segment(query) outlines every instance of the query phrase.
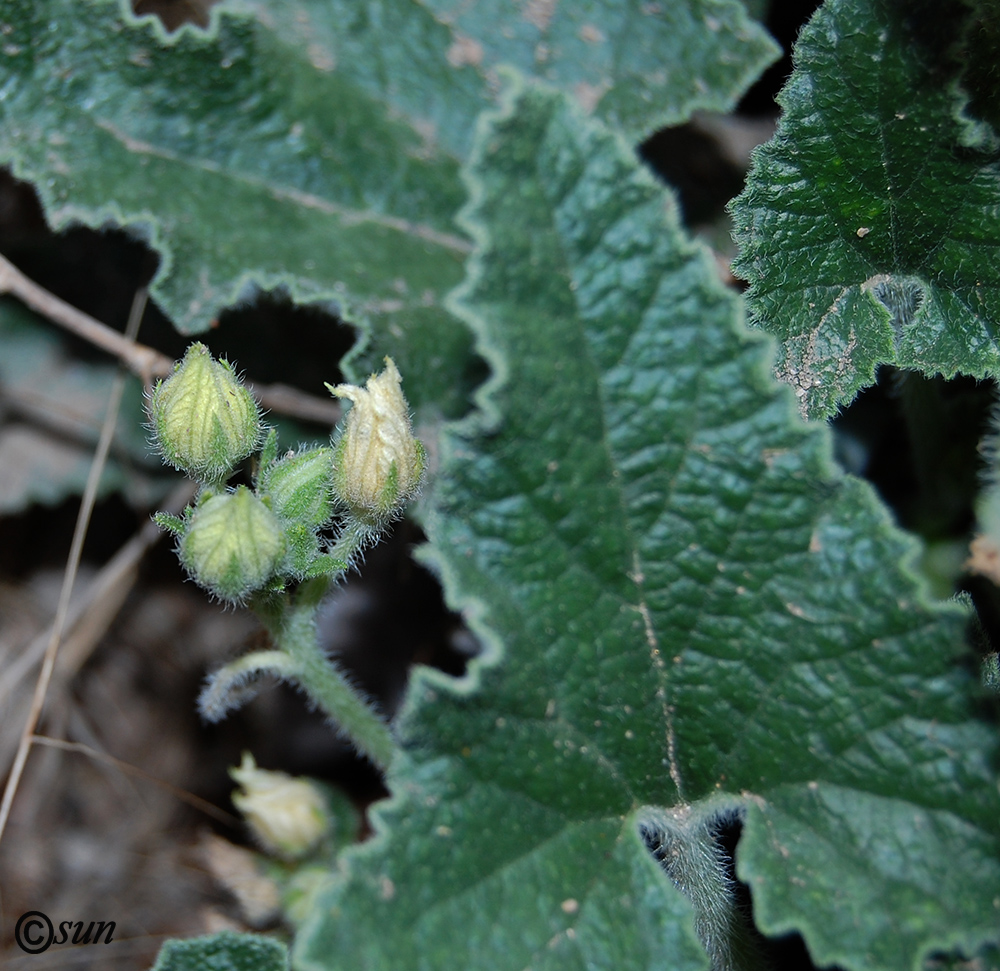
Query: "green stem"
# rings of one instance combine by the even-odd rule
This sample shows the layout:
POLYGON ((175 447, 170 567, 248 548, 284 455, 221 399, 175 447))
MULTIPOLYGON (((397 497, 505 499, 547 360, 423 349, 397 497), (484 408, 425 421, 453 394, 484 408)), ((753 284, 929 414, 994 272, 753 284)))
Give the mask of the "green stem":
POLYGON ((288 610, 278 639, 279 645, 293 659, 296 671, 295 679, 315 703, 335 721, 357 749, 383 771, 387 769, 395 752, 396 746, 388 727, 366 700, 319 647, 315 622, 316 607, 313 603, 298 604, 288 610))
POLYGON ((198 706, 203 717, 208 721, 216 722, 222 719, 228 711, 238 707, 255 694, 253 680, 260 673, 271 673, 283 679, 298 679, 300 672, 294 658, 284 651, 272 650, 251 653, 225 666, 211 675, 199 697, 198 706))
MULTIPOLYGON (((261 595, 250 604, 267 629, 279 650, 252 654, 224 668, 220 674, 231 671, 242 677, 263 658, 276 659, 270 668, 281 676, 295 681, 343 732, 357 749, 383 771, 387 769, 396 747, 389 729, 367 700, 349 681, 345 675, 323 652, 318 642, 315 618, 319 606, 338 577, 320 576, 301 582, 293 597, 286 593, 261 595)), ((371 528, 348 519, 330 552, 333 557, 348 563, 372 537, 371 528)), ((204 699, 215 686, 214 678, 202 694, 204 699)), ((218 695, 213 691, 212 698, 226 700, 221 687, 218 695)), ((235 679, 232 683, 237 692, 243 686, 235 679)))
POLYGON ((694 911, 694 927, 710 958, 712 971, 764 971, 767 965, 751 932, 746 917, 737 904, 734 881, 729 875, 724 853, 715 835, 715 827, 735 810, 720 807, 697 813, 691 807, 683 806, 673 810, 647 809, 640 821, 640 830, 644 839, 675 885, 689 899, 694 911))
POLYGON ((349 516, 343 524, 341 531, 330 552, 331 556, 348 564, 348 569, 353 563, 355 558, 359 552, 377 538, 378 532, 374 527, 349 516))

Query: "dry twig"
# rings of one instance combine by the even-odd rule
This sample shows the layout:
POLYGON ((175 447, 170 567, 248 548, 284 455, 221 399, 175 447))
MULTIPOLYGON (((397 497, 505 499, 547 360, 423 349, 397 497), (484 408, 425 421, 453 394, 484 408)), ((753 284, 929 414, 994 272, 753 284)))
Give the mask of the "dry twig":
MULTIPOLYGON (((120 372, 113 384, 100 438, 90 470, 81 502, 65 572, 55 619, 38 678, 28 716, 0 804, 0 840, 3 835, 13 802, 32 744, 32 739, 40 718, 53 672, 91 514, 96 500, 97 491, 113 438, 122 395, 125 385, 125 374, 120 372)), ((147 293, 144 288, 137 292, 132 307, 126 332, 126 339, 132 340, 137 332, 146 306, 147 293)))
MULTIPOLYGON (((128 340, 127 336, 106 325, 62 300, 27 277, 0 254, 0 292, 15 296, 30 308, 73 333, 116 357, 149 387, 155 378, 164 377, 171 373, 174 361, 154 348, 128 340)), ((270 385, 251 385, 251 390, 265 409, 304 420, 333 425, 340 419, 341 409, 338 403, 277 383, 270 385)))
POLYGON ((83 754, 94 760, 111 766, 126 774, 153 784, 180 800, 220 822, 238 827, 242 824, 240 819, 200 797, 159 778, 152 776, 136 766, 82 743, 63 740, 35 734, 30 738, 33 743, 61 750, 83 754))

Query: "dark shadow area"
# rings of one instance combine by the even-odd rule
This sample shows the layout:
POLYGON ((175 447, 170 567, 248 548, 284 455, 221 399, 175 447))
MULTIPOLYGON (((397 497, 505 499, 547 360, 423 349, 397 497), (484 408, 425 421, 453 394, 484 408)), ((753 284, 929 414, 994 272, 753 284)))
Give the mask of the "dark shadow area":
MULTIPOLYGON (((831 420, 835 457, 844 470, 871 482, 901 527, 916 534, 927 544, 926 551, 951 545, 963 562, 976 525, 975 502, 984 482, 986 466, 981 447, 997 397, 995 383, 962 376, 947 380, 885 366, 879 369, 876 384, 860 392, 853 402, 831 420)), ((979 620, 969 638, 980 656, 1000 646, 1000 589, 988 579, 965 572, 957 578, 956 591, 971 596, 979 620)), ((979 671, 969 671, 978 679, 979 671)))
MULTIPOLYGON (((136 290, 151 281, 159 262, 158 257, 138 238, 118 229, 95 230, 79 225, 57 235, 46 224, 38 198, 31 186, 14 178, 7 170, 0 169, 0 253, 37 284, 106 325, 120 331, 125 329, 136 290)), ((107 354, 85 341, 63 332, 70 352, 86 361, 108 361, 107 354)), ((149 305, 139 340, 149 344, 148 329, 172 329, 155 307, 149 305)), ((182 351, 187 342, 173 331, 174 341, 159 348, 172 355, 177 347, 182 351)))
MULTIPOLYGON (((712 823, 710 831, 719 851, 718 857, 732 886, 736 909, 743 923, 743 936, 739 944, 733 944, 744 958, 748 958, 755 967, 762 966, 774 971, 818 971, 800 934, 794 933, 768 938, 758 930, 753 918, 753 903, 750 887, 737 878, 735 862, 737 847, 743 828, 743 813, 736 809, 720 813, 712 823)), ((651 854, 673 881, 672 868, 677 851, 672 849, 671 841, 654 821, 640 824, 640 835, 651 854)), ((834 966, 823 971, 841 971, 834 966)))
POLYGON ((189 23, 205 29, 210 23, 210 9, 217 0, 133 0, 132 5, 133 12, 140 16, 150 14, 158 16, 166 29, 170 31, 176 30, 184 24, 189 23))
POLYGON ((339 362, 357 341, 357 331, 324 306, 297 305, 282 294, 260 293, 250 305, 222 312, 216 329, 198 337, 210 347, 216 356, 223 354, 235 362, 240 372, 261 383, 284 383, 325 399, 329 396, 323 382, 335 384, 344 380, 339 362))
POLYGON ((711 223, 723 216, 728 202, 742 190, 744 178, 744 171, 724 155, 716 139, 692 123, 659 130, 639 147, 639 155, 653 170, 677 192, 685 225, 689 227, 711 223))
POLYGON ((784 50, 784 55, 761 76, 739 103, 735 115, 715 118, 712 122, 698 116, 689 123, 657 131, 639 147, 638 152, 643 161, 677 192, 684 222, 689 229, 717 224, 725 217, 726 206, 742 190, 751 147, 770 138, 779 110, 774 98, 786 82, 792 70, 791 50, 800 30, 819 6, 818 0, 795 0, 791 2, 770 3, 764 25, 784 50))
POLYGON ((967 536, 974 523, 974 501, 980 487, 983 466, 979 448, 996 395, 993 384, 961 376, 948 381, 940 377, 926 378, 917 373, 881 367, 875 385, 864 390, 832 420, 836 458, 845 470, 868 479, 893 511, 900 525, 930 541, 967 536))
MULTIPOLYGON (((816 971, 816 966, 812 960, 802 936, 796 932, 778 937, 767 937, 760 933, 753 920, 753 903, 749 886, 737 879, 735 868, 735 858, 738 842, 743 830, 743 822, 738 813, 731 813, 720 819, 715 834, 718 844, 724 851, 730 878, 734 883, 737 904, 747 921, 760 952, 774 971, 816 971)), ((837 966, 824 968, 824 971, 839 971, 837 966)))
POLYGON ((784 55, 766 70, 744 95, 737 107, 738 114, 753 116, 775 116, 778 110, 774 98, 786 82, 793 68, 792 48, 802 27, 811 17, 820 4, 819 0, 771 0, 766 18, 763 23, 772 36, 782 47, 784 55))
MULTIPOLYGON (((0 516, 0 580, 16 581, 40 570, 62 570, 69 552, 80 501, 75 495, 54 506, 35 504, 17 515, 0 516)), ((130 507, 120 495, 115 493, 100 501, 95 506, 82 554, 84 563, 103 564, 143 526, 146 517, 130 507)))

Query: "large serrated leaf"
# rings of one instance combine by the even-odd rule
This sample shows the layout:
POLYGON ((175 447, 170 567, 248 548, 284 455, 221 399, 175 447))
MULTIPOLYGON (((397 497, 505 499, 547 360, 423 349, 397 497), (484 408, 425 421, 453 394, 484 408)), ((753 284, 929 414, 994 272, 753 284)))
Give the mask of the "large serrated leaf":
POLYGON ((795 49, 796 69, 779 99, 785 111, 774 139, 757 151, 747 188, 732 206, 741 254, 734 268, 752 282, 748 297, 754 318, 781 341, 777 373, 795 387, 804 412, 819 418, 830 414, 873 380, 876 366, 886 362, 928 373, 990 375, 1000 368, 997 334, 1000 323, 1000 282, 995 255, 1000 244, 1000 165, 991 144, 970 144, 970 122, 958 116, 956 91, 926 65, 920 48, 900 23, 889 0, 828 0, 802 32, 795 49))
POLYGON ((458 281, 468 242, 451 225, 462 195, 454 159, 356 81, 347 65, 334 72, 313 64, 303 46, 238 13, 218 11, 211 33, 186 29, 168 38, 154 17, 138 22, 111 0, 2 0, 0 10, 5 40, 0 56, 0 159, 37 187, 49 220, 57 229, 71 222, 122 224, 147 237, 164 258, 150 292, 182 330, 202 330, 221 308, 252 295, 256 287, 285 287, 297 298, 333 298, 354 313, 402 313, 411 308, 439 308, 439 298, 458 281))
POLYGON ((661 127, 686 121, 694 110, 729 110, 747 87, 781 52, 764 30, 749 19, 745 8, 734 0, 692 0, 651 3, 644 0, 591 0, 584 2, 482 0, 472 4, 455 0, 420 0, 452 28, 454 39, 449 55, 453 61, 488 68, 504 62, 573 93, 585 107, 635 141, 661 127))
POLYGON ((425 523, 448 592, 491 648, 466 684, 427 674, 415 678, 405 725, 407 753, 390 775, 395 799, 378 815, 379 838, 354 854, 299 937, 296 954, 301 968, 691 968, 705 966, 693 948, 690 910, 639 840, 636 825, 665 812, 678 819, 742 803, 747 817, 737 859, 765 930, 801 929, 820 964, 833 957, 846 968, 909 970, 928 949, 995 938, 1000 897, 1000 798, 990 760, 996 734, 973 716, 974 680, 955 665, 963 647, 964 610, 929 606, 901 559, 913 552, 866 487, 833 470, 826 431, 800 425, 786 391, 767 377, 767 347, 741 329, 737 298, 723 289, 706 254, 682 236, 674 206, 621 142, 553 94, 528 90, 484 131, 472 177, 474 203, 466 219, 479 244, 470 281, 457 302, 497 370, 483 417, 447 437, 425 523), (957 901, 940 900, 940 875, 957 859, 973 870, 957 901), (831 884, 868 902, 866 910, 845 907, 831 884))
MULTIPOLYGON (((150 292, 180 329, 202 331, 220 311, 264 288, 285 290, 299 300, 333 299, 347 315, 404 318, 409 312, 443 314, 438 299, 458 282, 469 243, 451 224, 462 197, 456 162, 466 153, 476 117, 491 91, 485 74, 455 58, 453 34, 414 0, 361 4, 248 0, 215 10, 208 33, 188 28, 168 37, 154 17, 138 21, 116 0, 1 0, 0 17, 4 40, 0 56, 0 160, 36 186, 52 226, 120 224, 145 237, 164 258, 150 292)), ((682 45, 723 66, 691 79, 696 92, 668 109, 675 113, 727 100, 774 55, 773 46, 728 0, 695 0, 693 9, 678 5, 689 31, 682 45)), ((643 23, 630 16, 615 24, 612 61, 622 80, 604 96, 608 104, 623 97, 633 115, 648 91, 633 104, 626 94, 651 65, 643 23)), ((589 58, 581 75, 565 79, 600 91, 609 66, 589 58)), ((671 73, 653 84, 667 91, 671 73)))

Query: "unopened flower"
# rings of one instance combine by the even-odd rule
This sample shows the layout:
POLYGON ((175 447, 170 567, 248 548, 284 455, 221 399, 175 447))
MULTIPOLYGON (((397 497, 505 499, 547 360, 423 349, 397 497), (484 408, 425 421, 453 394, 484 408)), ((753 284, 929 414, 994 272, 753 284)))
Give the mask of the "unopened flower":
POLYGON ((262 471, 258 490, 270 500, 272 509, 281 517, 312 528, 324 525, 333 515, 331 488, 331 481, 333 466, 333 452, 331 448, 320 447, 289 454, 276 461, 262 471))
POLYGON ((376 526, 383 525, 399 514, 406 503, 418 491, 424 467, 424 448, 413 435, 407 404, 401 389, 401 377, 392 360, 387 356, 383 373, 369 377, 365 388, 344 384, 327 388, 336 396, 350 399, 353 404, 335 449, 333 482, 335 495, 363 522, 376 526))
POLYGON ((230 775, 243 789, 232 794, 233 803, 244 815, 253 833, 265 849, 289 859, 303 856, 316 845, 329 830, 331 824, 322 793, 312 782, 279 772, 259 769, 250 753, 245 751, 240 767, 230 769, 230 775))
POLYGON ((250 454, 257 446, 261 432, 261 420, 257 405, 228 362, 214 360, 205 344, 193 343, 169 377, 157 383, 150 398, 149 411, 156 441, 167 463, 202 481, 215 482, 225 478, 237 463, 250 454))
POLYGON ((182 563, 197 582, 224 600, 238 602, 265 584, 275 572, 284 553, 285 543, 281 523, 275 514, 244 485, 234 491, 209 496, 195 508, 180 540, 179 551, 182 563))

